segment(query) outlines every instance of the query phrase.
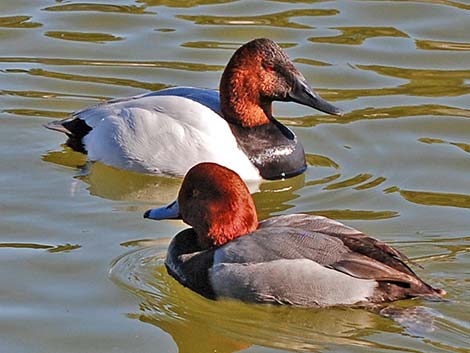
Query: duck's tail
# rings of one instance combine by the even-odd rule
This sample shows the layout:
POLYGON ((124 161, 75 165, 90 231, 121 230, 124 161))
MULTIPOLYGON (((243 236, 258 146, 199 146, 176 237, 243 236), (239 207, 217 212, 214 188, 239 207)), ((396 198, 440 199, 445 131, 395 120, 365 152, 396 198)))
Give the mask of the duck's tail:
POLYGON ((418 285, 412 285, 409 292, 410 296, 415 297, 423 297, 429 299, 440 299, 444 297, 447 293, 444 289, 439 288, 435 288, 428 284, 422 281, 419 282, 422 282, 418 285))
POLYGON ((74 150, 80 152, 85 153, 87 152, 84 145, 82 139, 93 129, 88 125, 86 124, 84 120, 74 116, 73 117, 61 120, 56 120, 43 125, 45 127, 51 130, 60 132, 66 134, 68 137, 66 144, 74 150))
POLYGON ((46 128, 51 130, 60 132, 65 134, 70 137, 72 134, 72 132, 66 128, 63 124, 64 120, 57 120, 50 122, 43 125, 46 128))
POLYGON ((384 281, 379 281, 377 290, 372 301, 376 303, 384 302, 388 302, 405 299, 419 297, 430 300, 440 300, 448 293, 444 290, 439 288, 435 288, 416 277, 417 281, 404 282, 384 281))

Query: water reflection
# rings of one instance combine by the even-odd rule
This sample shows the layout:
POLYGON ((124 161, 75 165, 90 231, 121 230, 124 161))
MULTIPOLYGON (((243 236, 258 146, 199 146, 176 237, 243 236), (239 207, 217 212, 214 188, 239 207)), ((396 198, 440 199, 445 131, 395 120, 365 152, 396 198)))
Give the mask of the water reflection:
POLYGON ((55 245, 51 245, 32 243, 0 243, 0 248, 26 249, 33 249, 46 250, 51 253, 68 252, 76 249, 80 249, 81 245, 77 244, 73 244, 55 245))
POLYGON ((331 167, 336 169, 340 168, 339 164, 334 161, 330 158, 329 157, 315 154, 306 154, 306 159, 307 165, 311 166, 322 167, 331 167))
POLYGON ((398 95, 402 95, 424 97, 453 97, 462 96, 468 94, 468 85, 467 83, 470 78, 470 70, 441 70, 419 69, 373 65, 357 65, 356 68, 366 71, 371 71, 383 76, 407 80, 407 83, 394 87, 389 87, 358 89, 335 89, 319 90, 320 94, 329 100, 349 100, 365 97, 374 97, 398 95))
POLYGON ((5 95, 16 96, 24 98, 51 99, 49 98, 71 98, 69 99, 78 98, 82 98, 94 100, 98 101, 102 101, 112 99, 109 97, 88 95, 84 94, 71 94, 64 92, 39 91, 33 91, 27 90, 29 91, 13 90, 0 90, 0 95, 5 95))
POLYGON ((314 66, 332 66, 332 64, 325 62, 311 59, 307 58, 297 58, 293 60, 295 63, 299 63, 314 66))
POLYGON ((0 17, 0 27, 9 28, 35 28, 40 27, 43 25, 41 23, 33 22, 30 21, 32 17, 30 16, 11 16, 7 17, 0 17))
POLYGON ((381 184, 386 181, 386 178, 384 177, 378 177, 373 180, 369 182, 362 185, 360 185, 354 188, 356 190, 364 190, 368 189, 373 188, 381 184))
MULTIPOLYGON (((467 82, 470 78, 470 70, 441 70, 417 69, 376 65, 357 65, 358 70, 371 71, 383 76, 407 80, 408 82, 395 87, 370 88, 364 89, 330 89, 318 90, 320 94, 329 100, 351 100, 366 97, 375 97, 401 95, 421 97, 456 97, 468 94, 468 86, 467 82)), ((326 119, 331 118, 336 122, 341 122, 342 118, 326 117, 321 116, 326 119)), ((431 107, 436 105, 425 104, 424 107, 431 107)), ((297 62, 302 62, 302 59, 298 59, 297 62)))
POLYGON ((228 3, 238 1, 236 0, 137 0, 137 2, 144 3, 148 6, 163 6, 181 8, 186 8, 199 6, 206 5, 211 5, 228 3))
POLYGON ((466 109, 455 107, 436 104, 424 104, 420 105, 412 106, 403 105, 394 107, 372 108, 359 109, 345 114, 341 117, 327 117, 319 115, 311 115, 297 118, 279 119, 283 124, 288 125, 307 127, 311 127, 325 123, 348 124, 356 121, 365 120, 387 119, 396 118, 406 118, 420 116, 440 116, 463 117, 470 118, 470 109, 466 109))
MULTIPOLYGON (((191 42, 186 42, 181 44, 182 47, 194 48, 203 49, 223 49, 233 51, 235 51, 245 43, 239 42, 228 42, 206 41, 193 41, 191 42)), ((289 48, 293 47, 297 45, 296 43, 287 43, 277 42, 277 44, 283 48, 289 48)))
MULTIPOLYGON (((169 203, 177 197, 182 179, 162 176, 137 173, 118 169, 99 163, 88 163, 85 155, 75 151, 64 145, 62 151, 50 151, 42 157, 44 161, 76 169, 78 172, 75 178, 87 184, 87 189, 91 195, 113 200, 126 201, 136 201, 145 203, 132 208, 142 211, 147 210, 149 201, 154 205, 161 205, 169 203)), ((302 189, 306 186, 323 185, 322 191, 333 191, 344 188, 355 187, 357 191, 367 190, 376 187, 385 181, 385 177, 377 177, 368 182, 366 182, 374 176, 365 172, 337 183, 342 174, 336 173, 322 178, 306 181, 306 175, 302 174, 295 177, 283 180, 247 183, 256 203, 259 219, 262 220, 274 215, 279 214, 294 207, 296 199, 300 197, 302 189)), ((333 209, 306 210, 306 213, 321 215, 334 219, 351 220, 377 220, 397 217, 400 213, 389 210, 333 209)), ((318 155, 308 155, 309 164, 318 167, 339 169, 339 165, 324 156, 318 155)), ((74 193, 77 187, 76 180, 71 184, 70 192, 74 193)))
POLYGON ((29 70, 15 69, 13 70, 6 70, 6 72, 16 74, 21 73, 33 76, 37 76, 61 80, 80 82, 97 83, 101 84, 125 86, 126 87, 132 87, 145 89, 153 91, 160 90, 169 86, 159 83, 152 83, 114 77, 107 77, 86 75, 82 75, 58 72, 41 69, 31 69, 29 70))
MULTIPOLYGON (((136 350, 158 351, 173 344, 170 336, 161 333, 160 328, 172 334, 182 352, 207 351, 237 351, 254 344, 299 349, 335 352, 360 351, 466 352, 468 345, 469 282, 468 175, 470 105, 468 101, 470 74, 468 66, 468 0, 359 1, 277 0, 262 3, 226 0, 137 0, 133 1, 47 0, 41 1, 0 1, 0 82, 0 111, 15 115, 3 114, 0 128, 3 208, 0 221, 4 235, 0 251, 5 264, 1 279, 6 291, 1 304, 9 312, 1 318, 3 351, 41 351, 100 352, 136 350), (214 87, 226 61, 225 55, 253 36, 266 36, 282 43, 307 77, 314 77, 324 97, 350 109, 343 119, 317 114, 291 105, 285 105, 286 124, 295 125, 307 152, 309 168, 305 175, 283 181, 261 184, 255 197, 261 219, 280 213, 305 212, 318 213, 337 219, 353 219, 358 228, 400 244, 409 255, 425 266, 423 276, 449 291, 449 303, 425 303, 445 314, 434 334, 416 339, 389 320, 361 311, 333 310, 323 313, 299 313, 298 321, 285 314, 218 302, 212 312, 208 303, 179 286, 157 266, 154 274, 164 279, 143 289, 140 309, 130 309, 133 321, 122 317, 122 309, 135 304, 102 277, 111 259, 134 246, 149 246, 152 240, 129 240, 143 235, 134 227, 135 214, 126 211, 157 205, 158 192, 173 187, 169 181, 126 174, 98 165, 88 166, 84 155, 55 150, 37 161, 47 148, 57 149, 56 137, 41 127, 44 116, 56 119, 69 116, 69 112, 108 99, 175 84, 214 87), (45 30, 116 35, 127 39, 100 44, 52 39, 44 35, 45 30), (331 190, 325 188, 361 174, 372 175, 361 183, 331 190), (83 247, 64 256, 47 252, 69 245, 79 238, 83 247), (334 9, 317 16, 311 8, 334 9), (327 341, 356 345, 332 347, 327 341), (329 42, 307 41, 308 37, 320 37, 329 42), (159 287, 169 286, 160 301, 159 287), (241 311, 242 323, 231 311, 241 311), (155 325, 143 329, 140 321, 155 325)), ((163 258, 171 233, 158 245, 163 258)), ((138 292, 148 276, 128 290, 138 292)), ((156 233, 162 233, 162 224, 154 223, 156 233)), ((122 277, 141 273, 123 270, 122 277)), ((248 351, 272 351, 254 347, 248 351)), ((161 202, 173 196, 170 190, 161 202)))
POLYGON ((341 31, 341 35, 330 37, 312 37, 307 40, 317 43, 344 44, 349 45, 361 45, 366 40, 370 38, 383 37, 397 37, 408 38, 409 36, 405 33, 393 27, 356 27, 336 27, 330 28, 341 31))
POLYGON ((99 163, 87 163, 87 155, 74 151, 69 147, 64 145, 61 151, 50 151, 41 158, 45 161, 79 170, 76 178, 88 184, 88 191, 93 195, 112 200, 141 201, 150 201, 160 204, 165 204, 175 199, 182 181, 181 178, 175 178, 137 173, 118 169, 99 163))
POLYGON ((324 188, 327 190, 331 190, 344 188, 354 186, 363 182, 366 181, 372 177, 372 175, 367 173, 362 173, 355 176, 339 182, 332 184, 330 184, 324 188))
MULTIPOLYGON (((86 155, 74 151, 64 144, 61 151, 50 151, 42 157, 44 161, 76 169, 78 173, 75 178, 87 183, 90 194, 104 198, 114 200, 139 201, 150 201, 157 204, 165 204, 175 199, 178 193, 183 178, 175 178, 164 176, 144 174, 118 169, 99 163, 88 163, 86 155)), ((283 204, 285 202, 297 198, 294 192, 303 187, 305 180, 304 174, 290 179, 274 181, 268 181, 261 184, 256 181, 248 181, 247 185, 252 193, 256 192, 266 194, 260 204, 261 215, 266 211, 266 216, 273 212, 292 207, 283 204), (264 205, 268 206, 265 210, 264 205)))
POLYGON ((386 211, 366 210, 360 210, 344 209, 342 210, 317 210, 305 213, 314 215, 318 215, 333 219, 342 220, 378 220, 394 218, 399 216, 399 212, 395 211, 391 211, 385 210, 386 211))
POLYGON ((70 41, 91 42, 98 44, 103 44, 110 41, 119 41, 124 39, 124 38, 110 34, 102 33, 82 32, 60 31, 46 31, 44 35, 55 39, 66 40, 70 41))
POLYGON ((76 66, 121 67, 143 67, 162 68, 187 71, 195 71, 199 72, 210 71, 220 71, 224 69, 224 66, 218 65, 213 65, 198 63, 174 61, 143 61, 103 60, 81 59, 58 58, 36 57, 23 57, 7 56, 5 57, 0 57, 0 63, 23 63, 21 64, 36 63, 45 65, 64 66, 76 66))
POLYGON ((465 208, 470 208, 470 195, 466 194, 447 193, 437 192, 420 191, 406 190, 399 190, 400 195, 405 199, 413 203, 430 206, 443 206, 465 208))
POLYGON ((256 206, 259 220, 263 220, 273 215, 287 210, 294 207, 294 200, 300 196, 300 190, 305 186, 305 174, 302 174, 295 177, 284 180, 279 180, 262 183, 259 187, 259 192, 255 193, 253 196, 256 206))
POLYGON ((339 11, 334 9, 295 9, 271 14, 252 16, 237 16, 235 17, 227 16, 179 15, 176 17, 193 22, 196 24, 203 25, 224 25, 235 26, 258 25, 281 27, 286 28, 307 29, 311 29, 311 26, 292 21, 291 18, 295 17, 312 16, 333 16, 339 13, 339 11))
POLYGON ((425 137, 427 138, 419 138, 418 141, 428 144, 442 144, 451 145, 459 148, 465 152, 470 153, 470 144, 459 142, 451 142, 436 138, 429 138, 425 137))
POLYGON ((372 71, 378 74, 394 78, 399 78, 409 80, 407 84, 401 85, 396 88, 400 91, 394 94, 404 94, 416 96, 436 97, 457 96, 468 94, 468 89, 467 80, 470 79, 470 70, 445 70, 417 69, 398 67, 375 65, 358 65, 357 67, 363 70, 372 71))
POLYGON ((429 50, 439 50, 462 51, 470 51, 470 43, 466 42, 465 43, 440 41, 428 40, 416 40, 416 45, 418 49, 429 50))
POLYGON ((88 12, 92 11, 93 12, 115 13, 134 14, 154 14, 154 12, 150 12, 146 11, 145 7, 132 5, 116 5, 110 4, 88 3, 74 3, 72 4, 64 4, 52 6, 47 7, 42 10, 47 11, 59 11, 74 12, 72 11, 84 12, 84 11, 88 12))
POLYGON ((136 173, 117 169, 100 163, 90 163, 86 171, 86 175, 77 177, 89 185, 88 190, 90 194, 104 198, 114 200, 151 201, 160 204, 166 204, 174 200, 177 196, 182 180, 181 178, 174 178, 143 174, 136 173))
POLYGON ((51 118, 60 119, 68 117, 70 113, 68 112, 55 111, 35 109, 10 108, 12 109, 5 109, 0 111, 3 113, 7 113, 15 115, 23 116, 28 117, 34 116, 35 117, 44 117, 51 118))
MULTIPOLYGON (((444 0, 414 0, 414 2, 426 3, 433 4, 444 5, 453 7, 466 10, 470 10, 470 5, 462 3, 458 1, 444 0)), ((395 0, 393 1, 400 2, 406 2, 409 0, 395 0)))

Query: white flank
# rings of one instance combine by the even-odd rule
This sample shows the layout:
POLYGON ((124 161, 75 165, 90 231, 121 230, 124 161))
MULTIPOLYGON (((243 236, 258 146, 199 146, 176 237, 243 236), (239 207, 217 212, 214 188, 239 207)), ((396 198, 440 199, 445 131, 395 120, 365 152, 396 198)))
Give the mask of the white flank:
POLYGON ((301 306, 322 307, 338 305, 350 305, 364 301, 373 295, 377 282, 370 280, 355 278, 335 270, 327 268, 313 261, 306 259, 284 259, 258 263, 219 263, 215 261, 210 274, 211 283, 217 295, 221 297, 231 298, 251 302, 268 302, 287 303, 301 306))

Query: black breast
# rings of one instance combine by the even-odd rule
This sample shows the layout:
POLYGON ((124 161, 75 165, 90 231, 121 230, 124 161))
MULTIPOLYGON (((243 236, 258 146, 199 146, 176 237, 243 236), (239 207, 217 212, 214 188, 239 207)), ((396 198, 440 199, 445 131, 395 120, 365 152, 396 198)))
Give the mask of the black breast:
POLYGON ((204 250, 197 245, 197 236, 193 229, 189 228, 182 231, 175 236, 169 246, 165 263, 168 273, 184 286, 205 297, 211 299, 215 299, 215 294, 211 285, 209 275, 209 271, 213 264, 214 249, 204 250))
POLYGON ((231 129, 237 140, 239 146, 247 155, 250 160, 258 169, 261 176, 265 179, 271 180, 291 177, 303 173, 306 168, 306 164, 304 150, 294 133, 289 129, 274 119, 269 123, 264 125, 251 128, 246 128, 232 124, 230 124, 231 129))

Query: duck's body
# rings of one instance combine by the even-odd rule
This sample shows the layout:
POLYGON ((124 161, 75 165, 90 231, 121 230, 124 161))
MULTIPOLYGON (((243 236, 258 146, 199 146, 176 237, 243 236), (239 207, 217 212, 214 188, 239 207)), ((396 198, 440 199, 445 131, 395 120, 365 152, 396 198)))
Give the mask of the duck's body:
POLYGON ((237 180, 224 168, 210 164, 202 164, 192 168, 183 184, 178 201, 168 207, 147 211, 146 217, 156 219, 180 216, 194 227, 183 231, 176 235, 169 247, 166 263, 169 273, 181 283, 196 292, 211 299, 230 298, 250 302, 286 304, 308 307, 317 307, 385 302, 419 296, 442 297, 446 291, 434 288, 422 281, 405 263, 406 257, 395 249, 354 229, 324 217, 299 214, 280 216, 258 223, 247 193, 239 188, 241 180, 237 180), (203 174, 209 181, 202 179, 203 174))
POLYGON ((260 179, 260 173, 239 146, 227 122, 222 118, 217 110, 220 105, 217 91, 181 87, 128 98, 115 100, 77 112, 69 121, 61 121, 56 130, 63 128, 73 130, 69 144, 77 149, 83 148, 91 161, 98 161, 122 169, 132 170, 137 172, 178 176, 183 175, 189 168, 202 160, 213 161, 222 165, 228 163, 241 172, 244 179, 260 179), (79 125, 77 119, 84 123, 79 125))
POLYGON ((226 166, 234 170, 244 179, 278 179, 302 173, 306 167, 304 151, 293 132, 275 120, 271 114, 271 101, 276 100, 292 100, 334 114, 340 114, 339 110, 322 100, 309 89, 300 73, 295 69, 287 57, 274 42, 263 39, 250 42, 238 50, 228 65, 221 80, 221 93, 211 90, 185 87, 173 88, 132 97, 117 99, 74 113, 70 119, 51 122, 45 127, 65 133, 69 137, 68 145, 76 150, 87 153, 90 161, 98 161, 118 168, 147 173, 182 176, 195 164, 206 161, 226 166))

